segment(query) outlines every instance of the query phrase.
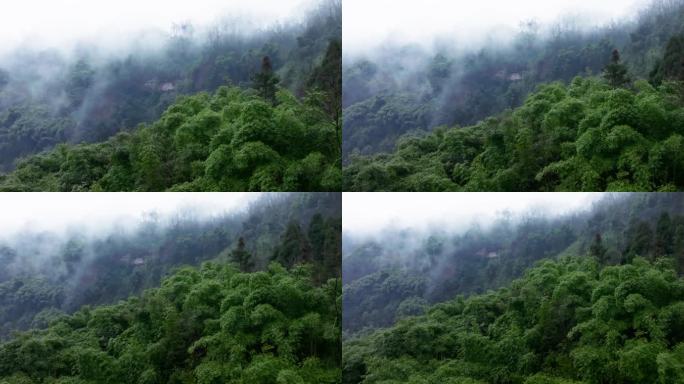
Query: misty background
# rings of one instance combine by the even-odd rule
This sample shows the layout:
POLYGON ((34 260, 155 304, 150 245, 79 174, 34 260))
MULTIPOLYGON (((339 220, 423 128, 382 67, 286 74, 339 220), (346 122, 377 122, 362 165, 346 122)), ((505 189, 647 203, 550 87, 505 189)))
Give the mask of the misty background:
POLYGON ((440 44, 456 47, 482 48, 475 45, 485 43, 488 38, 504 38, 516 34, 521 23, 530 20, 549 26, 570 18, 575 22, 590 28, 596 25, 607 24, 634 17, 638 10, 647 4, 647 0, 607 0, 598 2, 587 0, 552 0, 548 1, 526 0, 511 2, 496 0, 486 0, 475 2, 455 2, 440 0, 428 0, 418 3, 381 0, 370 2, 359 0, 348 0, 343 3, 344 21, 343 42, 345 46, 345 56, 352 58, 359 55, 368 54, 384 45, 417 45, 427 49, 440 44))
POLYGON ((576 76, 598 76, 609 62, 613 50, 618 49, 631 77, 658 81, 654 75, 670 39, 684 33, 680 18, 684 13, 684 2, 679 0, 627 1, 533 1, 505 2, 490 0, 472 3, 430 0, 423 3, 378 1, 368 5, 361 1, 344 2, 345 24, 343 61, 344 153, 346 165, 353 155, 368 155, 393 151, 402 136, 419 136, 440 126, 469 126, 517 107, 541 84, 557 81, 568 83, 576 76))
MULTIPOLYGON (((238 247, 249 254, 249 270, 262 270, 276 259, 277 251, 290 241, 300 254, 300 242, 307 245, 313 254, 305 255, 315 261, 322 246, 333 257, 326 257, 326 267, 339 273, 339 250, 341 234, 341 193, 100 193, 94 194, 46 193, 39 194, 10 194, 0 202, 0 208, 4 213, 0 221, 0 339, 9 336, 12 331, 45 326, 50 320, 63 313, 70 313, 82 306, 112 303, 157 286, 164 276, 183 265, 197 266, 206 261, 235 262, 232 251, 238 247), (307 239, 320 234, 322 245, 307 239)), ((302 262, 303 256, 298 256, 290 262, 302 262)))
POLYGON ((10 7, 0 15, 0 125, 0 172, 10 172, 22 158, 64 143, 97 142, 121 132, 133 130, 140 124, 155 121, 178 96, 214 90, 223 85, 250 87, 264 56, 270 56, 273 68, 281 79, 280 85, 302 97, 311 71, 319 64, 330 41, 341 39, 341 6, 339 0, 247 1, 222 2, 211 0, 192 2, 131 1, 96 3, 78 0, 50 2, 27 1, 10 7))
POLYGON ((236 32, 245 35, 271 28, 274 24, 301 21, 306 10, 314 3, 310 0, 279 1, 271 0, 252 1, 234 0, 229 2, 217 0, 201 0, 190 3, 183 1, 144 1, 124 0, 113 2, 95 2, 83 0, 64 0, 47 2, 40 0, 27 0, 5 8, 0 19, 0 40, 2 44, 0 54, 7 54, 17 49, 57 49, 67 54, 83 45, 92 45, 106 52, 113 53, 134 43, 133 38, 174 33, 175 26, 184 23, 206 28, 224 21, 230 21, 236 32))
POLYGON ((0 209, 3 213, 0 223, 0 239, 16 236, 18 232, 47 232, 63 234, 67 231, 76 230, 93 234, 105 234, 116 227, 132 233, 151 216, 155 216, 157 221, 168 223, 172 218, 184 215, 201 221, 231 215, 244 214, 253 202, 264 196, 259 193, 154 193, 141 194, 125 193, 101 193, 83 194, 61 193, 33 193, 29 194, 7 193, 0 202, 0 209))
POLYGON ((603 194, 599 193, 440 193, 407 192, 405 193, 344 193, 343 198, 343 229, 345 233, 357 237, 371 237, 388 230, 407 230, 423 232, 440 228, 458 234, 475 225, 486 228, 504 217, 537 216, 555 217, 590 209, 593 203, 602 198, 603 194))
POLYGON ((343 244, 343 328, 349 336, 378 327, 385 327, 404 317, 421 314, 432 304, 463 295, 481 293, 507 285, 543 259, 589 255, 598 240, 603 250, 603 262, 609 265, 623 264, 638 256, 653 260, 665 254, 674 256, 677 270, 684 274, 684 200, 675 193, 365 193, 344 193, 343 244))

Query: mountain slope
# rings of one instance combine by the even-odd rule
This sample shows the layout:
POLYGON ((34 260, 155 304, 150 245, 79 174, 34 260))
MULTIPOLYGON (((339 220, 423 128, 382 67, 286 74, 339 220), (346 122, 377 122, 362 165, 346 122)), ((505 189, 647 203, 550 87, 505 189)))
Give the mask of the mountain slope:
MULTIPOLYGON (((519 107, 539 85, 560 81, 567 85, 574 77, 600 74, 608 63, 612 49, 618 49, 629 72, 635 78, 648 79, 659 85, 658 72, 671 39, 684 33, 681 21, 684 14, 684 4, 681 0, 665 1, 656 0, 647 5, 631 18, 617 19, 608 25, 583 27, 584 21, 571 15, 554 25, 541 25, 533 20, 523 21, 518 31, 505 31, 510 41, 493 38, 474 49, 465 49, 472 41, 455 41, 449 35, 434 43, 435 49, 417 46, 383 46, 362 55, 345 57, 344 78, 344 160, 347 164, 354 154, 370 155, 392 151, 401 136, 414 131, 429 132, 440 126, 469 126, 513 108, 519 107)), ((677 64, 679 68, 683 56, 679 53, 677 64)))
POLYGON ((334 123, 323 108, 325 96, 315 92, 301 102, 285 90, 279 90, 275 107, 252 91, 235 88, 221 87, 212 95, 204 93, 181 98, 165 112, 157 122, 116 136, 103 143, 59 146, 54 150, 22 160, 14 172, 0 177, 0 189, 6 191, 161 191, 165 190, 186 191, 309 191, 340 190, 341 172, 339 166, 339 142, 334 123))
POLYGON ((513 280, 522 276, 540 260, 565 256, 582 256, 593 253, 600 254, 602 264, 615 265, 628 263, 638 255, 652 261, 667 256, 671 257, 677 272, 684 275, 684 203, 679 193, 636 193, 632 194, 610 194, 585 211, 554 218, 530 214, 521 219, 503 217, 485 229, 475 226, 462 233, 455 234, 445 231, 414 232, 409 229, 385 233, 370 240, 345 241, 345 250, 343 256, 343 328, 347 337, 380 327, 387 327, 403 317, 424 313, 428 306, 461 295, 474 295, 507 286, 513 280))
POLYGON ((83 308, 71 316, 60 316, 50 320, 50 327, 45 330, 27 332, 0 346, 0 382, 7 383, 161 383, 208 383, 231 382, 254 383, 340 383, 339 281, 334 279, 318 287, 312 285, 309 271, 303 266, 288 272, 277 264, 272 264, 266 272, 240 273, 231 266, 207 263, 199 269, 184 267, 165 279, 159 288, 146 291, 141 295, 111 306, 83 308))
POLYGON ((267 195, 250 204, 244 211, 211 219, 197 219, 190 215, 179 214, 171 223, 161 221, 153 214, 147 215, 137 228, 130 232, 114 231, 92 236, 79 230, 63 236, 53 233, 24 233, 0 241, 0 263, 4 266, 0 272, 0 339, 7 339, 14 331, 45 327, 45 318, 58 313, 71 313, 85 305, 111 304, 159 285, 160 281, 173 270, 182 266, 197 266, 206 261, 239 262, 235 254, 240 251, 244 271, 263 270, 275 259, 285 266, 293 266, 304 261, 310 262, 315 282, 319 283, 340 275, 340 257, 341 197, 339 193, 267 195))
POLYGON ((179 96, 214 91, 222 85, 249 87, 263 57, 270 56, 276 73, 282 78, 281 85, 299 97, 315 89, 307 84, 311 74, 322 62, 329 42, 341 40, 341 6, 338 0, 322 0, 309 3, 298 20, 254 30, 249 21, 239 17, 228 16, 212 25, 192 25, 185 23, 174 25, 170 33, 146 32, 132 41, 122 41, 122 49, 112 52, 111 48, 81 44, 73 51, 19 49, 0 59, 0 172, 10 172, 16 160, 51 148, 60 143, 100 142, 140 124, 154 122, 179 96))
POLYGON ((363 191, 647 191, 684 190, 684 130, 684 104, 682 100, 681 82, 667 82, 656 89, 645 81, 637 81, 632 89, 614 88, 599 79, 576 77, 568 87, 558 83, 546 85, 527 98, 523 106, 496 118, 490 118, 472 127, 440 129, 424 136, 403 136, 394 153, 365 157, 354 157, 344 171, 344 190, 363 191))
POLYGON ((665 259, 652 264, 638 257, 626 265, 601 268, 595 259, 585 257, 543 262, 526 273, 525 277, 500 290, 464 299, 460 297, 429 308, 426 315, 408 318, 391 328, 345 342, 343 365, 343 383, 493 383, 558 384, 585 383, 676 383, 684 380, 684 279, 678 277, 665 259))

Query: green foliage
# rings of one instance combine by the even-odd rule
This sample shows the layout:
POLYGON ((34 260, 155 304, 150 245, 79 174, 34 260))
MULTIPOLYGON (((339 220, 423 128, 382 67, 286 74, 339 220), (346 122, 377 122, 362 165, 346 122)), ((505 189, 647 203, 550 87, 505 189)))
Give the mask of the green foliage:
POLYGON ((650 81, 659 86, 663 81, 672 80, 684 80, 684 35, 680 35, 678 36, 674 36, 669 40, 662 60, 657 62, 649 77, 650 81))
MULTIPOLYGON (((244 272, 266 269, 289 223, 298 223, 302 226, 315 221, 317 230, 308 232, 311 239, 316 238, 316 252, 311 264, 313 280, 317 285, 340 275, 341 229, 341 193, 299 193, 294 194, 265 194, 239 212, 206 220, 198 220, 195 216, 182 213, 175 217, 173 224, 164 224, 154 213, 145 215, 138 228, 132 231, 102 233, 96 237, 75 234, 62 239, 49 233, 25 234, 10 236, 0 242, 0 340, 6 340, 13 332, 33 328, 44 328, 65 313, 71 313, 85 305, 111 304, 158 285, 163 276, 181 265, 197 265, 210 260, 233 263, 244 272)), ((303 260, 295 256, 297 264, 303 260)))
MULTIPOLYGON (((248 88, 259 69, 260 60, 267 55, 272 61, 271 80, 276 76, 280 77, 282 86, 298 96, 303 96, 316 88, 308 82, 324 56, 329 42, 341 40, 341 3, 337 0, 321 0, 301 9, 300 20, 259 30, 247 35, 233 33, 235 25, 226 20, 202 26, 206 33, 193 35, 194 26, 186 22, 176 26, 172 33, 160 39, 160 45, 155 50, 133 50, 118 57, 102 58, 102 52, 92 47, 82 46, 74 59, 56 50, 22 49, 9 53, 12 59, 5 62, 9 66, 0 69, 0 173, 15 170, 15 162, 26 156, 53 148, 60 143, 102 142, 122 131, 128 131, 140 124, 156 121, 178 96, 195 94, 202 91, 213 92, 220 86, 231 85, 248 88)), ((269 93, 264 95, 272 102, 277 89, 269 79, 269 93)), ((115 179, 125 172, 119 168, 110 178, 115 179)))
POLYGON ((618 88, 627 85, 630 81, 627 67, 620 63, 620 56, 619 52, 616 48, 612 53, 611 62, 604 68, 603 75, 607 82, 614 88, 618 88))
MULTIPOLYGON (((570 83, 575 76, 601 75, 605 68, 615 87, 628 87, 627 71, 634 79, 649 79, 654 86, 660 86, 663 81, 682 80, 682 45, 684 2, 677 1, 651 1, 631 15, 608 25, 579 29, 575 23, 559 23, 543 26, 533 20, 521 23, 518 33, 510 38, 511 43, 502 44, 495 39, 474 49, 433 51, 410 45, 389 45, 373 51, 373 55, 360 55, 344 65, 343 101, 345 118, 343 147, 345 164, 349 164, 355 154, 368 155, 391 152, 406 134, 431 132, 442 126, 472 126, 492 116, 498 116, 510 109, 520 107, 528 96, 541 86, 553 82, 570 83), (610 63, 611 52, 617 48, 622 55, 622 62, 610 63)), ((436 172, 415 178, 426 185, 422 191, 448 186, 448 180, 436 172)), ((457 170, 450 167, 444 171, 448 177, 469 177, 460 165, 457 170)), ((611 190, 637 190, 632 184, 616 183, 611 190)), ((523 132, 525 125, 514 131, 533 141, 538 136, 523 132)), ((515 179, 519 170, 512 169, 499 176, 515 179)), ((597 178, 588 170, 583 182, 592 183, 597 178)), ((533 150, 525 156, 534 160, 537 152, 533 150)), ((529 141, 543 149, 545 143, 529 141)), ((576 150, 569 144, 562 151, 576 150)), ((632 153, 629 157, 633 159, 642 154, 632 153)), ((404 164, 397 164, 398 169, 406 168, 404 164)), ((684 96, 680 86, 677 94, 684 96)), ((442 36, 448 42, 450 36, 442 36)))
POLYGON ((664 85, 655 89, 644 81, 637 81, 634 90, 620 88, 612 89, 598 79, 577 77, 567 86, 556 83, 543 86, 516 110, 465 128, 438 129, 428 135, 403 137, 392 155, 354 156, 344 171, 344 189, 354 191, 589 191, 667 191, 684 189, 684 137, 684 111, 676 90, 664 85))
POLYGON ((0 345, 0 383, 200 383, 204 384, 234 382, 257 384, 286 383, 340 383, 340 322, 338 304, 340 293, 340 282, 334 278, 319 286, 313 285, 308 266, 298 267, 289 272, 277 264, 271 264, 266 272, 241 273, 229 265, 206 263, 200 268, 181 268, 162 282, 161 287, 145 291, 140 297, 134 297, 115 305, 91 308, 85 307, 71 316, 66 316, 52 322, 48 329, 19 334, 12 340, 0 345))
POLYGON ((275 105, 276 101, 276 93, 277 87, 276 87, 280 80, 273 72, 273 68, 269 56, 265 56, 262 58, 261 71, 254 76, 253 81, 253 85, 254 87, 262 98, 269 101, 275 105))
POLYGON ((681 359, 684 343, 680 330, 681 310, 684 303, 684 279, 678 277, 673 269, 638 258, 629 264, 600 268, 594 259, 573 257, 554 261, 543 261, 505 288, 465 299, 459 298, 430 307, 425 315, 403 319, 392 327, 345 341, 343 360, 343 383, 385 383, 396 382, 429 383, 442 382, 455 383, 586 384, 635 383, 674 383, 684 380, 681 359))
POLYGON ((0 178, 0 189, 8 191, 122 191, 127 190, 148 191, 171 190, 180 191, 231 190, 270 191, 293 190, 301 191, 340 190, 340 177, 330 176, 330 169, 339 168, 338 149, 334 123, 310 100, 300 102, 284 89, 278 92, 278 105, 274 107, 252 93, 235 88, 221 87, 212 95, 201 93, 194 96, 181 98, 165 112, 158 121, 128 133, 122 133, 101 144, 61 145, 54 150, 22 160, 15 171, 0 178))

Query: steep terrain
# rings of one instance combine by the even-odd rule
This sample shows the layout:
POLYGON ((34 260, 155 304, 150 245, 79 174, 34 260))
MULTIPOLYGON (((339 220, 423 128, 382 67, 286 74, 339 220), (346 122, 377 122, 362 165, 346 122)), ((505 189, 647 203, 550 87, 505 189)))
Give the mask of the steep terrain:
POLYGON ((340 331, 339 280, 332 279, 319 286, 313 286, 310 271, 305 267, 298 267, 289 272, 274 262, 266 271, 243 273, 228 265, 206 263, 200 268, 182 268, 164 280, 159 288, 147 290, 140 295, 110 306, 86 307, 69 316, 57 316, 50 319, 48 329, 23 333, 10 341, 0 345, 0 383, 217 383, 224 382, 261 383, 340 383, 340 331))
POLYGON ((386 233, 370 243, 356 240, 353 247, 344 246, 343 328, 344 332, 343 383, 518 383, 522 384, 617 383, 677 383, 684 380, 684 277, 684 202, 679 194, 633 194, 609 195, 584 212, 558 217, 505 218, 486 229, 474 228, 458 236, 441 231, 420 234, 409 229, 386 233))
POLYGON ((341 197, 339 193, 308 194, 266 195, 242 212, 206 220, 180 214, 170 222, 162 222, 153 214, 147 216, 140 226, 131 232, 119 230, 93 235, 77 230, 64 235, 46 232, 26 232, 0 241, 0 262, 4 266, 0 273, 0 339, 8 338, 13 331, 46 326, 46 319, 62 313, 71 313, 86 305, 110 304, 157 286, 163 278, 176 268, 183 266, 197 266, 206 261, 231 262, 244 272, 266 269, 271 261, 276 261, 289 268, 304 262, 312 264, 311 271, 315 284, 340 275, 341 213, 341 197))
MULTIPOLYGON (((477 126, 486 122, 488 118, 518 107, 541 85, 557 82, 567 85, 577 76, 587 77, 601 74, 610 61, 612 51, 618 48, 631 80, 646 79, 658 87, 664 79, 676 79, 682 76, 681 65, 684 55, 679 42, 684 31, 681 22, 684 12, 684 3, 679 0, 669 1, 654 1, 631 19, 617 20, 606 26, 583 27, 583 22, 569 16, 554 25, 542 25, 532 20, 521 23, 519 30, 505 33, 511 41, 500 41, 495 38, 486 38, 487 43, 468 50, 468 42, 454 41, 444 35, 434 43, 435 47, 390 45, 362 54, 345 57, 343 101, 344 109, 343 151, 345 164, 354 163, 354 155, 369 155, 392 152, 396 144, 406 140, 402 135, 429 132, 439 127, 477 126)), ((428 182, 427 190, 434 187, 428 182)))
POLYGON ((487 228, 474 227, 460 234, 453 234, 446 231, 415 232, 408 229, 387 232, 370 239, 346 238, 343 259, 343 279, 344 329, 347 335, 378 327, 387 327, 403 317, 423 313, 429 305, 447 300, 457 295, 469 295, 507 286, 512 280, 520 277, 540 260, 562 256, 584 256, 596 251, 597 237, 601 247, 601 263, 609 265, 625 264, 638 255, 652 262, 663 257, 671 257, 675 270, 684 274, 684 202, 678 194, 636 194, 611 194, 586 211, 554 218, 531 214, 524 218, 502 218, 487 228))
MULTIPOLYGON (((145 32, 123 50, 111 52, 111 48, 74 43, 78 48, 73 51, 22 49, 0 58, 0 172, 9 172, 15 168, 17 160, 52 148, 61 143, 79 144, 105 141, 120 132, 131 132, 141 123, 150 124, 157 120, 178 97, 216 91, 219 87, 227 85, 246 89, 253 86, 264 57, 269 57, 273 72, 280 80, 279 85, 300 98, 311 92, 321 91, 328 96, 331 85, 338 87, 340 82, 331 82, 327 77, 341 77, 341 66, 325 65, 330 46, 341 40, 341 6, 338 0, 321 0, 310 4, 298 21, 254 29, 247 20, 231 17, 212 25, 178 24, 169 34, 145 32), (325 67, 326 78, 322 79, 320 67, 325 67)), ((333 124, 339 123, 331 117, 333 124)))

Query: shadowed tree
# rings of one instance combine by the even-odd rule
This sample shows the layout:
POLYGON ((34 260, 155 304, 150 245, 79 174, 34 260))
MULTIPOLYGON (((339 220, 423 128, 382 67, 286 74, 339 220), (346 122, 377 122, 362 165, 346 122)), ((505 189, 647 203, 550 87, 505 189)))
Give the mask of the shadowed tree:
POLYGON ((635 256, 648 257, 650 258, 651 254, 651 248, 653 240, 653 232, 648 223, 644 221, 641 221, 633 225, 630 229, 631 235, 630 233, 631 242, 629 248, 630 259, 635 256))
POLYGON ((627 85, 630 81, 628 74, 627 67, 620 63, 621 59, 620 54, 618 50, 614 48, 611 58, 611 62, 604 68, 603 75, 609 84, 614 88, 618 88, 627 85))
POLYGON ((323 281, 322 277, 324 273, 325 254, 326 228, 325 222, 321 214, 315 214, 312 219, 309 225, 308 234, 309 242, 311 247, 312 257, 317 267, 315 275, 318 281, 323 281))
POLYGON ((674 253, 675 261, 677 265, 679 274, 684 274, 684 224, 680 223, 676 228, 674 232, 674 253))
POLYGON ((338 138, 341 138, 341 128, 342 106, 341 100, 342 94, 342 45, 340 40, 332 40, 329 44, 324 58, 320 66, 313 71, 308 82, 309 86, 320 90, 324 92, 324 108, 334 122, 338 138))
POLYGON ((656 231, 654 249, 655 257, 662 256, 671 255, 673 251, 673 245, 674 235, 670 217, 667 212, 663 212, 659 218, 656 227, 656 231))
POLYGON ((299 224, 295 221, 290 221, 285 231, 281 236, 281 243, 276 249, 271 260, 277 261, 287 268, 291 268, 297 264, 311 261, 311 247, 305 233, 302 230, 299 224))
POLYGON ((607 250, 603 244, 602 237, 600 233, 596 233, 593 241, 590 247, 590 255, 598 260, 601 264, 605 264, 607 262, 606 257, 607 250))
POLYGON ((251 271, 254 266, 251 253, 246 250, 245 242, 243 237, 240 237, 237 245, 235 249, 231 253, 230 258, 232 262, 236 263, 241 271, 246 272, 251 271))
POLYGON ((253 85, 261 97, 269 101, 274 105, 276 104, 276 95, 277 85, 280 81, 278 77, 274 74, 271 60, 269 56, 263 56, 261 66, 261 71, 254 76, 253 81, 253 85))
POLYGON ((684 81, 684 35, 680 35, 678 36, 673 36, 668 42, 663 58, 657 62, 649 77, 651 82, 656 85, 660 85, 663 81, 672 80, 684 81))

